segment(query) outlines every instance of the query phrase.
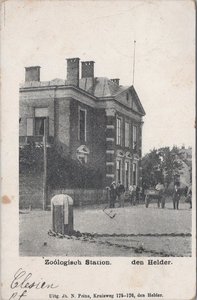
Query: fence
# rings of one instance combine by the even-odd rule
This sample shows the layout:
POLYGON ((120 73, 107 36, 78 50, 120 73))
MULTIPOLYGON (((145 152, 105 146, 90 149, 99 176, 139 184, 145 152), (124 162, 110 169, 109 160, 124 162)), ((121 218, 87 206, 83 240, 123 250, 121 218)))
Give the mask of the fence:
POLYGON ((61 194, 66 194, 72 197, 72 198, 74 202, 74 206, 79 206, 96 204, 100 204, 108 202, 108 199, 107 190, 105 189, 62 189, 54 190, 52 190, 49 195, 49 202, 54 195, 61 194))

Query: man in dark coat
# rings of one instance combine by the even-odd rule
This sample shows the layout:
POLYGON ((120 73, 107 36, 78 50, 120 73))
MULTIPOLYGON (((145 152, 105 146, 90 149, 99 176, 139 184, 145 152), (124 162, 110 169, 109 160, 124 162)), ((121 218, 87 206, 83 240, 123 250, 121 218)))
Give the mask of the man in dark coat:
POLYGON ((173 199, 173 205, 174 209, 177 209, 178 211, 179 206, 179 202, 181 195, 180 189, 178 185, 179 184, 175 184, 174 188, 173 199))
POLYGON ((118 182, 117 189, 116 187, 116 192, 118 199, 119 203, 119 207, 124 207, 124 197, 125 189, 123 184, 120 183, 122 182, 118 182))
POLYGON ((113 181, 110 186, 110 208, 114 208, 115 207, 116 195, 116 186, 115 181, 113 181))

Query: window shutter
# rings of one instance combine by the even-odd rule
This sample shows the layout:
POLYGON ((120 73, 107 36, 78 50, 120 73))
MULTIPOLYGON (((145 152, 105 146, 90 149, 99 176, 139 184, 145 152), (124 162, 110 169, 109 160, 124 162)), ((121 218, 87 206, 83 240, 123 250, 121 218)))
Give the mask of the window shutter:
POLYGON ((33 118, 27 118, 27 128, 26 135, 29 136, 33 136, 34 132, 34 125, 33 118))

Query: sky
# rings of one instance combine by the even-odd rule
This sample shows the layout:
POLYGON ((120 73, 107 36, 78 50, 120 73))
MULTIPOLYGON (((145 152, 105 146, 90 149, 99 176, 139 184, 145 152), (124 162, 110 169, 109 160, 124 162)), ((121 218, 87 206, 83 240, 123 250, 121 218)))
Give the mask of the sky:
POLYGON ((5 103, 4 110, 8 113, 13 112, 13 120, 10 124, 9 131, 13 133, 18 120, 18 91, 19 83, 24 81, 24 67, 36 65, 41 66, 41 80, 51 80, 55 78, 66 78, 66 58, 78 57, 82 60, 95 60, 95 77, 120 78, 120 85, 132 85, 133 79, 133 55, 134 40, 136 40, 135 57, 135 67, 134 86, 146 112, 143 129, 143 154, 147 153, 151 149, 165 146, 180 145, 190 146, 194 144, 195 104, 195 11, 194 0, 181 0, 109 1, 33 1, 11 1, 5 2, 2 12, 2 44, 1 48, 2 86, 2 98, 5 103))

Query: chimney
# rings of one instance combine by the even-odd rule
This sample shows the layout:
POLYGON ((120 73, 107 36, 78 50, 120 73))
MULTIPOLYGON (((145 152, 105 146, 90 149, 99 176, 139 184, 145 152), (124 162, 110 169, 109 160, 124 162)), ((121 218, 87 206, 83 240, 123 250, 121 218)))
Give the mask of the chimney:
POLYGON ((81 77, 84 78, 94 78, 94 63, 96 62, 92 61, 85 61, 81 63, 82 65, 82 72, 81 77))
POLYGON ((25 67, 25 80, 26 82, 33 81, 40 81, 40 66, 32 66, 30 67, 25 67))
POLYGON ((71 58, 67 59, 67 84, 70 85, 79 86, 79 60, 81 59, 77 58, 71 58))
POLYGON ((118 78, 114 78, 116 79, 111 79, 111 81, 119 86, 119 83, 120 79, 118 78))

